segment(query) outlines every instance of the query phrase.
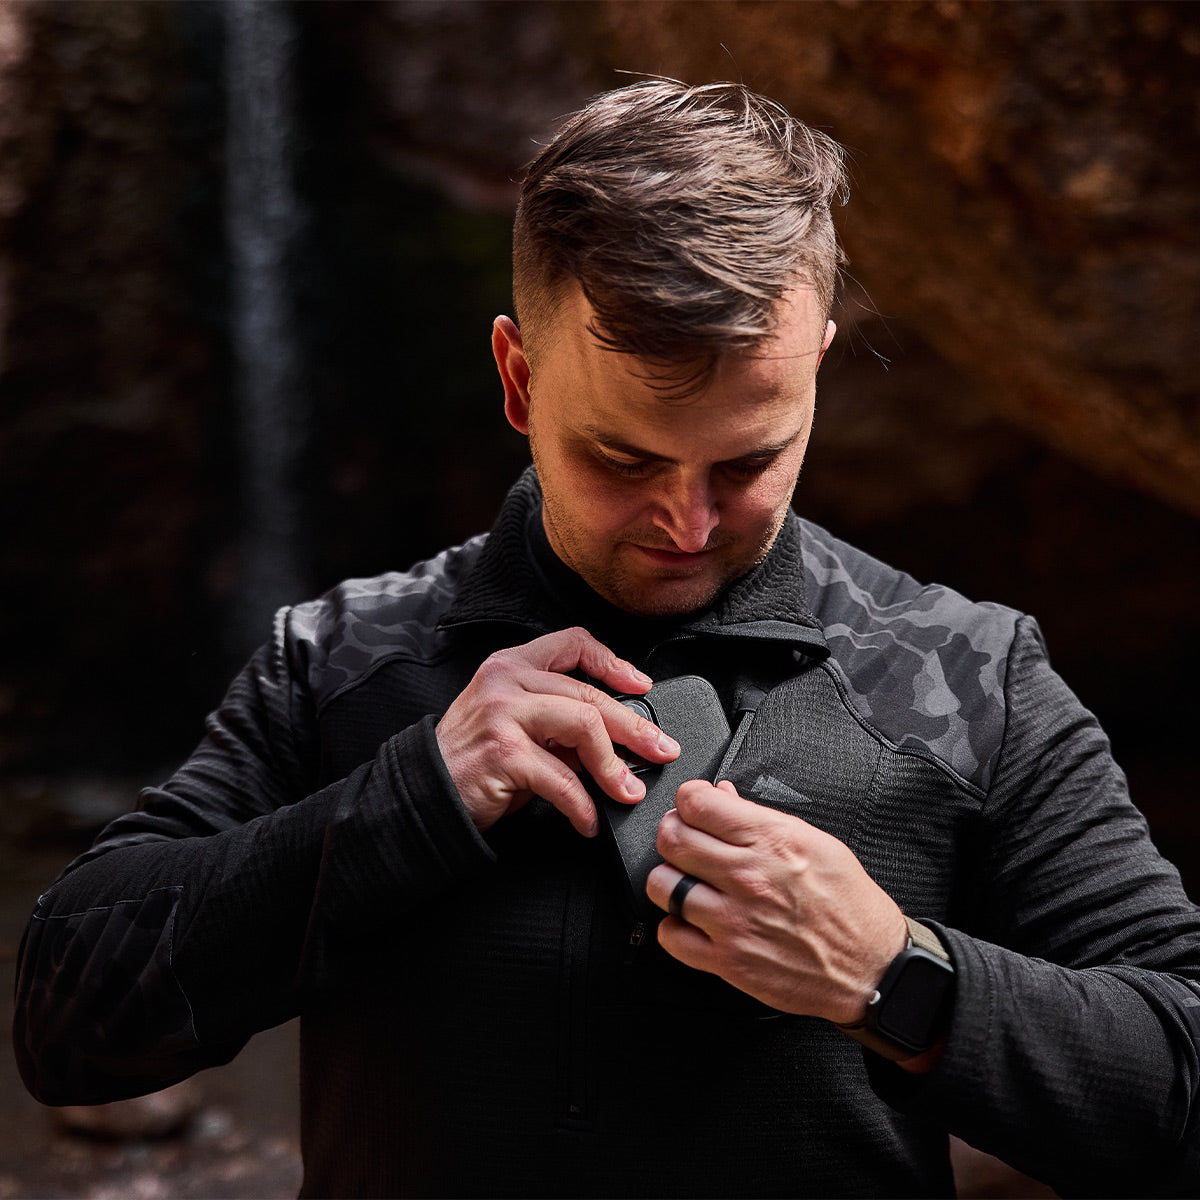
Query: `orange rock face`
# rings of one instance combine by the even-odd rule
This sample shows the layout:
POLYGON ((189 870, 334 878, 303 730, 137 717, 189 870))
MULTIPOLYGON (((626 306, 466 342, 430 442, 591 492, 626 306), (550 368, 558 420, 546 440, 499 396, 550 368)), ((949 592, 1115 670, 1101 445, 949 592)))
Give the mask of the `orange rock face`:
POLYGON ((1105 476, 1133 484, 1188 512, 1200 515, 1200 369, 1191 347, 1200 326, 1200 107, 1200 12, 1194 6, 934 3, 689 3, 685 0, 624 4, 604 6, 615 64, 697 81, 738 76, 838 138, 850 150, 855 186, 841 225, 853 272, 880 310, 902 321, 982 389, 996 409, 1105 476))

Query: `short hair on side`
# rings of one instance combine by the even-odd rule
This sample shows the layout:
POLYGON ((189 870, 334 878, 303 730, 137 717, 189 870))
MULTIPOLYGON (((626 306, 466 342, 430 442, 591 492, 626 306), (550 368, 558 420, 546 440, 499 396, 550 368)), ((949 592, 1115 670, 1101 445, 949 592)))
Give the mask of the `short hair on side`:
POLYGON ((565 121, 553 139, 525 169, 514 227, 514 303, 532 362, 566 287, 576 280, 596 314, 590 331, 602 345, 674 372, 686 369, 685 389, 701 386, 726 351, 752 349, 773 333, 778 303, 787 290, 803 283, 814 287, 826 315, 832 307, 843 259, 831 218, 831 203, 848 195, 843 149, 829 137, 793 117, 780 105, 734 82, 689 86, 674 80, 651 78, 598 95, 565 121))

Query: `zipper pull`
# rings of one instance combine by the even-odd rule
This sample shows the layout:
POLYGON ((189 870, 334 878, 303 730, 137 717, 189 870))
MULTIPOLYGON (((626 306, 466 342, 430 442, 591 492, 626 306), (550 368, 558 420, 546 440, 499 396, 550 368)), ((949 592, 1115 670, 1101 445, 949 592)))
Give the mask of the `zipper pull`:
POLYGON ((645 921, 637 921, 631 929, 623 964, 627 966, 632 965, 645 939, 646 929, 645 921))

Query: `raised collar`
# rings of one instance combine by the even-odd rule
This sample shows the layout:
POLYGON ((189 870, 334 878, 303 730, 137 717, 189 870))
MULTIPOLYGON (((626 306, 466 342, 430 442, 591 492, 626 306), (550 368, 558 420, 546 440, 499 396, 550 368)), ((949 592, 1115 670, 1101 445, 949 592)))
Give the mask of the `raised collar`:
MULTIPOLYGON (((516 624, 538 635, 572 624, 571 614, 560 607, 542 584, 527 546, 526 522, 543 498, 535 471, 530 466, 510 490, 478 559, 439 626, 447 630, 488 623, 516 624)), ((798 519, 790 512, 768 555, 754 570, 731 585, 710 606, 678 622, 679 635, 741 638, 784 643, 817 659, 829 654, 821 624, 807 606, 798 519)))

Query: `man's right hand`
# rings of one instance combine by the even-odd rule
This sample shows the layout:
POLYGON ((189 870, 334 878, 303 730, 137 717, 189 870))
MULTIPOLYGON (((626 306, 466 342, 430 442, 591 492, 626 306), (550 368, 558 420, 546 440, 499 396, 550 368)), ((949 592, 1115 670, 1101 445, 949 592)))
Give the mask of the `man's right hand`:
POLYGON ((643 797, 646 789, 614 749, 614 742, 655 763, 670 762, 680 754, 677 742, 601 689, 567 675, 578 668, 617 692, 643 694, 651 688, 651 679, 615 655, 583 629, 574 627, 490 655, 439 722, 435 731, 446 766, 477 828, 482 831, 538 794, 564 814, 579 833, 594 837, 599 825, 595 806, 575 768, 586 770, 606 794, 619 801, 632 804, 643 797))

